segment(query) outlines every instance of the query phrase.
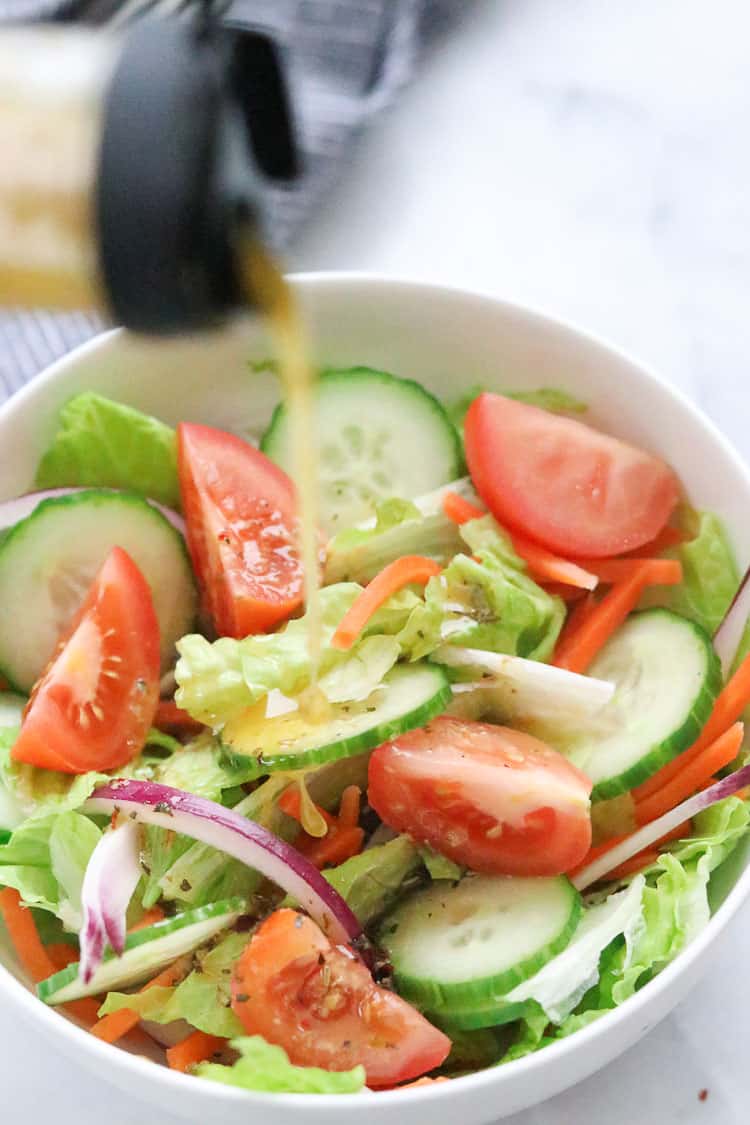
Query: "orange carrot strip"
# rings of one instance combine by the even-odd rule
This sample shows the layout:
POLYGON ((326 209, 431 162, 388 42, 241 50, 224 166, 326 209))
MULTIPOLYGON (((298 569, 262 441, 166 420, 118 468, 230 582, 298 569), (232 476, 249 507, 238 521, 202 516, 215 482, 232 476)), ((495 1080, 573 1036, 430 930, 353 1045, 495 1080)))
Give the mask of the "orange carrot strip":
POLYGON ((47 955, 54 966, 54 971, 59 971, 65 968, 79 959, 79 955, 75 948, 65 943, 62 942, 58 943, 52 943, 44 947, 47 955))
POLYGON ((644 566, 647 575, 646 584, 651 585, 678 585, 682 580, 682 567, 679 561, 668 559, 642 558, 587 560, 582 564, 589 569, 604 583, 618 583, 627 580, 639 566, 644 566))
POLYGON ((339 829, 332 829, 322 840, 316 840, 306 853, 308 859, 318 868, 337 865, 357 854, 361 851, 364 841, 365 831, 358 827, 346 827, 339 829))
POLYGON ((205 1061, 221 1051, 227 1042, 226 1038, 221 1038, 196 1030, 185 1039, 166 1051, 166 1056, 169 1067, 184 1073, 189 1071, 199 1063, 205 1061))
POLYGON ((739 718, 750 702, 750 655, 748 655, 724 687, 715 701, 711 715, 696 742, 681 754, 663 767, 654 775, 632 792, 636 801, 642 801, 661 788, 684 770, 701 752, 708 745, 713 742, 739 718))
POLYGON ((635 607, 647 582, 647 571, 643 564, 639 564, 628 579, 614 585, 606 596, 596 606, 577 629, 567 631, 558 644, 553 661, 554 665, 575 672, 584 673, 605 643, 635 607))
POLYGON ((355 785, 350 785, 343 792, 340 802, 338 818, 338 823, 341 828, 357 827, 359 821, 361 802, 361 791, 359 787, 355 785))
MULTIPOLYGON (((50 956, 40 939, 30 910, 21 904, 20 896, 16 890, 11 888, 3 888, 0 892, 0 912, 15 950, 26 972, 37 983, 54 974, 61 966, 56 962, 61 956, 58 948, 55 956, 50 956)), ((64 1005, 66 1011, 87 1023, 95 1021, 98 1005, 92 1000, 82 999, 64 1005)), ((77 957, 73 954, 73 961, 77 957)))
POLYGON ((448 519, 459 525, 474 519, 487 515, 486 511, 455 492, 449 491, 444 496, 442 501, 443 511, 448 519))
POLYGON ((673 778, 646 798, 636 802, 635 809, 636 820, 639 825, 644 825, 656 819, 690 796, 715 773, 730 763, 737 755, 741 747, 744 733, 744 724, 738 721, 708 746, 703 749, 673 778))
MULTIPOLYGON (((292 785, 283 792, 278 800, 278 804, 282 811, 299 822, 301 822, 302 811, 301 810, 301 794, 298 785, 292 785)), ((329 828, 336 826, 336 819, 322 807, 315 805, 316 809, 326 822, 329 828)))
MULTIPOLYGON (((630 834, 622 834, 611 838, 601 844, 592 846, 586 856, 574 869, 567 873, 571 878, 595 860, 606 854, 618 845, 627 839, 630 834)), ((680 839, 689 835, 692 823, 688 820, 677 826, 651 845, 650 848, 656 848, 676 839, 680 839)))
POLYGON ((413 583, 424 585, 431 578, 440 573, 440 567, 432 560, 422 556, 413 555, 402 557, 389 564, 373 579, 356 599, 340 623, 332 639, 332 646, 341 650, 349 649, 377 610, 387 599, 404 587, 413 583))
POLYGON ((132 933, 145 928, 163 920, 165 916, 163 911, 158 905, 146 910, 141 920, 129 928, 128 932, 132 933))
POLYGON ((534 578, 558 582, 574 587, 589 590, 595 589, 598 583, 597 575, 579 564, 558 556, 519 533, 509 532, 514 550, 526 563, 534 578))
POLYGON ((188 712, 178 707, 173 700, 163 699, 158 702, 153 724, 157 728, 175 734, 186 733, 196 733, 203 730, 203 724, 194 719, 188 712))
POLYGON ((636 873, 644 869, 657 861, 660 853, 654 849, 646 849, 626 860, 607 874, 606 879, 611 880, 620 879, 636 873))
MULTIPOLYGON (((140 1020, 138 1013, 130 1009, 121 1009, 103 1017, 97 1021, 91 1029, 90 1033, 108 1043, 115 1043, 136 1027, 140 1020)), ((152 987, 171 987, 184 977, 190 966, 190 957, 186 955, 180 958, 143 986, 139 991, 144 991, 152 987)))
POLYGON ((687 541, 690 537, 679 529, 666 525, 653 540, 628 552, 623 552, 622 558, 645 556, 653 557, 665 550, 687 541))
POLYGON ((557 596, 561 598, 569 605, 577 604, 580 600, 586 596, 587 591, 579 587, 569 586, 565 584, 557 582, 542 582, 543 590, 552 596, 557 596))
POLYGON ((54 974, 56 970, 54 965, 39 937, 30 909, 22 905, 19 893, 15 889, 7 887, 0 890, 0 912, 15 950, 24 969, 36 983, 54 974))

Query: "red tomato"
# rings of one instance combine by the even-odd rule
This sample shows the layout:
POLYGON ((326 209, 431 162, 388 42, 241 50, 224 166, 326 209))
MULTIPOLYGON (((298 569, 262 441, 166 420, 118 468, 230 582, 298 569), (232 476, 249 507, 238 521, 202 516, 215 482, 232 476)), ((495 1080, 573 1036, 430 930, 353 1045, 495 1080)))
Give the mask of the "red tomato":
POLYGON ((369 762, 368 801, 385 823, 476 872, 528 876, 550 876, 569 871, 586 855, 592 841, 589 808, 590 780, 562 756, 534 737, 504 727, 443 717, 376 748, 369 762))
POLYGON ((614 555, 639 547, 655 537, 665 525, 679 498, 679 485, 673 472, 662 460, 578 422, 496 394, 484 393, 472 403, 465 421, 466 460, 477 491, 500 523, 523 532, 562 555, 597 558, 614 555))
POLYGON ((451 1047, 450 1040, 397 994, 377 986, 365 966, 346 945, 333 946, 316 924, 308 918, 289 909, 280 909, 270 916, 254 934, 235 968, 232 989, 232 1008, 249 1034, 260 1034, 268 1041, 283 1047, 294 1064, 340 1072, 360 1064, 365 1068, 367 1085, 374 1087, 390 1086, 412 1079, 443 1063, 451 1047))
POLYGON ((159 699, 160 651, 159 627, 147 581, 128 554, 117 546, 108 555, 70 629, 33 691, 25 710, 20 734, 12 750, 12 758, 32 765, 77 774, 92 770, 109 771, 123 766, 141 751, 159 699))
POLYGON ((290 478, 263 454, 238 437, 203 425, 182 423, 178 428, 178 464, 182 502, 186 521, 188 546, 207 609, 219 634, 238 637, 269 630, 294 613, 303 602, 302 570, 296 547, 295 493, 290 478))

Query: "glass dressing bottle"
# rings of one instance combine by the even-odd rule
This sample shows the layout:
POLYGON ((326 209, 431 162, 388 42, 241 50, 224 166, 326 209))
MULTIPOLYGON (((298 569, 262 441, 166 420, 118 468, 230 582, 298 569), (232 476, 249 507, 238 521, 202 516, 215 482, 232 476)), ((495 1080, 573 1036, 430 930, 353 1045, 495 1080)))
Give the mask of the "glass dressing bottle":
POLYGON ((268 180, 287 180, 296 174, 296 155, 287 96, 279 60, 271 40, 258 32, 218 27, 207 14, 189 22, 167 19, 142 21, 125 35, 52 25, 0 31, 0 305, 102 309, 115 321, 135 331, 164 334, 205 329, 254 298, 247 290, 248 265, 239 259, 262 236, 263 184, 268 180))

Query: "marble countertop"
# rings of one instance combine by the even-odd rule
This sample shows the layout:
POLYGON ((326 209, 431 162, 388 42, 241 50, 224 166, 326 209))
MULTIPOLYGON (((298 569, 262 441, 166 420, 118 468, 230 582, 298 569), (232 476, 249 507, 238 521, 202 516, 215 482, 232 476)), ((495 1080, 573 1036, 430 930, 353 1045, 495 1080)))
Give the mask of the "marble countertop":
MULTIPOLYGON (((371 269, 482 289, 563 316, 621 346, 680 386, 706 410, 746 456, 750 455, 750 382, 743 376, 750 354, 750 182, 748 40, 750 17, 744 0, 564 0, 469 0, 462 28, 436 49, 396 108, 372 125, 335 193, 298 241, 288 263, 294 269, 371 269)), ((750 976, 738 971, 750 941, 750 914, 746 912, 723 939, 713 965, 687 1000, 643 1041, 598 1075, 542 1106, 508 1119, 509 1125, 631 1125, 634 1114, 648 1125, 739 1125, 747 1120, 748 1081, 745 1044, 750 1026, 750 976)), ((53 1120, 59 1125, 135 1125, 150 1120, 148 1110, 65 1061, 10 1011, 0 1009, 0 1083, 5 1119, 11 1122, 53 1120)), ((160 1125, 177 1125, 177 1120, 159 1114, 160 1125)))

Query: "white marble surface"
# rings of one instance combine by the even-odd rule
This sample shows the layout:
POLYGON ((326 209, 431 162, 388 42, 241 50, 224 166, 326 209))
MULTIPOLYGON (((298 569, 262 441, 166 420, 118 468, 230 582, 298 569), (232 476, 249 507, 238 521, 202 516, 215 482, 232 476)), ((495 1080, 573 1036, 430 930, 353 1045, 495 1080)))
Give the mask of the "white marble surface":
MULTIPOLYGON (((709 412, 746 455, 750 455, 750 383, 746 377, 750 347, 750 191, 748 34, 750 19, 745 0, 490 0, 469 5, 463 29, 437 51, 395 110, 372 127, 339 188, 296 246, 292 267, 374 269, 481 288, 569 318, 622 346, 681 386, 709 412)), ((745 1045, 750 1029, 750 978, 742 969, 750 939, 750 916, 743 917, 726 937, 718 959, 688 1000, 646 1039, 598 1076, 538 1108, 510 1119, 510 1125, 631 1125, 634 1117, 648 1125, 739 1125, 747 1120, 749 1085, 745 1045)), ((53 1120, 59 1125, 141 1125, 155 1115, 59 1058, 10 1012, 0 1010, 0 1106, 9 1124, 53 1120)), ((159 1115, 160 1125, 177 1122, 159 1115)))

